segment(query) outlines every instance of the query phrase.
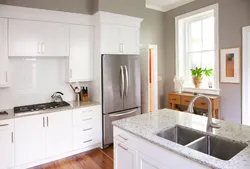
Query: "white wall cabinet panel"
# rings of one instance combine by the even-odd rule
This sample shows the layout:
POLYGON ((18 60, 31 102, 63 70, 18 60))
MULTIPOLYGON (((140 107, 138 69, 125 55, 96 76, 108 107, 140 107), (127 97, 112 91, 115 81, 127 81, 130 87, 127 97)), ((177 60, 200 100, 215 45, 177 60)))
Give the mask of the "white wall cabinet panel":
POLYGON ((10 168, 14 166, 14 149, 13 126, 13 121, 11 120, 6 120, 4 121, 0 121, 0 155, 1 159, 0 166, 1 169, 6 169, 10 168))
POLYGON ((45 22, 35 21, 23 20, 13 19, 9 19, 9 56, 20 56, 24 57, 31 56, 31 57, 38 56, 69 56, 69 26, 65 24, 45 22))
POLYGON ((23 164, 40 160, 46 157, 46 137, 45 119, 44 115, 35 115, 33 116, 23 117, 15 119, 15 165, 17 166, 23 164))
POLYGON ((115 169, 136 169, 136 150, 132 149, 126 145, 116 140, 115 139, 114 148, 114 163, 115 169))
POLYGON ((8 35, 7 37, 8 20, 6 19, 0 18, 0 87, 7 87, 9 84, 9 75, 8 58, 8 52, 7 41, 8 35))
POLYGON ((172 169, 166 166, 164 166, 160 163, 146 156, 141 153, 138 153, 138 167, 136 168, 141 169, 172 169))
POLYGON ((92 81, 93 79, 93 62, 94 42, 94 28, 91 26, 71 25, 70 28, 70 48, 69 69, 69 76, 70 74, 69 80, 70 82, 79 81, 92 81))
POLYGON ((51 157, 72 151, 73 136, 72 133, 72 112, 70 109, 69 111, 65 111, 48 114, 47 113, 46 120, 46 125, 47 131, 46 129, 47 143, 47 147, 46 145, 47 153, 47 157, 51 157))
POLYGON ((101 53, 104 54, 139 54, 139 28, 116 25, 106 24, 101 24, 101 53))

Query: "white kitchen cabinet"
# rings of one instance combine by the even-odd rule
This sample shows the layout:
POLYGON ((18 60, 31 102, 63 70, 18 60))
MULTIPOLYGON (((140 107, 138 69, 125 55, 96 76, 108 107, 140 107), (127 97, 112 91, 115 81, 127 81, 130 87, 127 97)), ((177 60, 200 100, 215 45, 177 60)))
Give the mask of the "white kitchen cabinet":
POLYGON ((172 168, 163 165, 157 161, 156 161, 141 153, 138 153, 137 160, 138 160, 137 163, 138 166, 136 167, 139 169, 170 169, 172 168))
POLYGON ((7 27, 8 29, 8 20, 3 18, 0 18, 0 87, 7 87, 9 84, 9 75, 8 58, 8 48, 7 43, 8 39, 7 38, 8 36, 7 31, 8 33, 7 27))
POLYGON ((69 80, 70 82, 81 81, 92 81, 93 79, 93 62, 94 42, 94 29, 92 26, 72 25, 70 27, 70 47, 69 68, 69 80))
POLYGON ((72 151, 73 136, 72 131, 72 112, 70 109, 69 111, 65 111, 48 114, 46 116, 46 125, 47 147, 46 145, 47 153, 47 157, 51 157, 72 151))
POLYGON ((5 169, 12 168, 14 165, 14 139, 13 135, 14 129, 14 124, 13 120, 3 120, 5 121, 0 121, 0 155, 1 159, 0 166, 1 169, 5 169))
POLYGON ((9 19, 9 56, 33 57, 38 56, 69 56, 69 26, 66 24, 46 22, 36 21, 25 20, 13 19, 9 19))
POLYGON ((17 166, 23 164, 32 162, 40 160, 46 157, 46 131, 45 124, 46 126, 45 116, 43 115, 34 115, 32 116, 16 118, 15 121, 15 165, 17 166))
POLYGON ((102 128, 101 123, 102 125, 101 114, 101 106, 92 106, 94 107, 82 108, 73 110, 73 115, 74 135, 74 150, 82 149, 83 148, 101 143, 102 136, 101 132, 102 128))
POLYGON ((117 169, 136 169, 136 150, 133 150, 135 149, 129 147, 129 146, 122 143, 116 140, 114 142, 114 168, 117 169))
POLYGON ((104 54, 139 54, 140 45, 139 42, 139 31, 140 29, 136 27, 132 27, 116 25, 108 24, 101 24, 101 53, 104 54))

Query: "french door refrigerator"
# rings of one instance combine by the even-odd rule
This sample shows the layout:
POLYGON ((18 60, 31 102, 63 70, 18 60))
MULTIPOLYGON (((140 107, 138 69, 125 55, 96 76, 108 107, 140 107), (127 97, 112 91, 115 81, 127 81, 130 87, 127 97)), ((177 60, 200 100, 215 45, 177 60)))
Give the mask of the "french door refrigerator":
POLYGON ((113 121, 133 116, 141 114, 141 103, 140 68, 140 64, 139 55, 102 55, 102 101, 103 123, 103 148, 109 146, 113 141, 113 130, 112 121, 113 121))

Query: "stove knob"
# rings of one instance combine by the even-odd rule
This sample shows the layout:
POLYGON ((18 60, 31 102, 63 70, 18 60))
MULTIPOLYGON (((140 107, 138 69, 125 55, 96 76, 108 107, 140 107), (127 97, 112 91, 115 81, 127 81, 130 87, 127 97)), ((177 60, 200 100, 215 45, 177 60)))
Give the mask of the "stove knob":
POLYGON ((53 109, 52 105, 50 108, 51 109, 53 109))
POLYGON ((37 111, 40 109, 36 108, 36 112, 37 111))
POLYGON ((54 107, 57 108, 57 106, 54 107))
POLYGON ((35 109, 31 109, 32 113, 34 110, 35 109))
POLYGON ((43 108, 43 110, 46 110, 46 108, 43 108))

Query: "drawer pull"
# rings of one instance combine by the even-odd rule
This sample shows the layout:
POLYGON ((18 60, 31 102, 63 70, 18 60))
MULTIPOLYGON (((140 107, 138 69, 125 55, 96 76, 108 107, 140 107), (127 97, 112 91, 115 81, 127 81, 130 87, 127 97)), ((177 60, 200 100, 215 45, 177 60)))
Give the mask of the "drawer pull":
POLYGON ((120 135, 118 135, 119 137, 126 141, 129 139, 127 138, 126 138, 120 135))
POLYGON ((123 146, 119 144, 117 145, 126 151, 129 149, 127 148, 126 148, 123 146))
POLYGON ((184 102, 189 103, 191 102, 186 100, 186 101, 184 102))
POLYGON ((206 103, 201 103, 201 105, 206 105, 206 103))
POLYGON ((91 128, 86 128, 88 129, 83 129, 83 131, 88 131, 93 129, 91 128))
POLYGON ((82 119, 82 121, 88 121, 93 119, 91 118, 87 118, 89 119, 82 119))
POLYGON ((83 142, 83 143, 87 143, 92 141, 92 139, 88 140, 83 142))
POLYGON ((172 101, 176 101, 176 99, 172 99, 172 101))
POLYGON ((0 125, 0 127, 4 127, 10 125, 8 124, 4 124, 0 125))
POLYGON ((82 111, 82 113, 92 112, 92 110, 87 110, 89 111, 82 111))

